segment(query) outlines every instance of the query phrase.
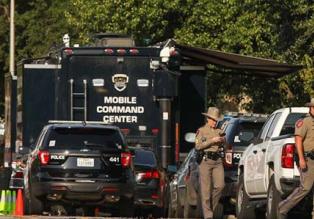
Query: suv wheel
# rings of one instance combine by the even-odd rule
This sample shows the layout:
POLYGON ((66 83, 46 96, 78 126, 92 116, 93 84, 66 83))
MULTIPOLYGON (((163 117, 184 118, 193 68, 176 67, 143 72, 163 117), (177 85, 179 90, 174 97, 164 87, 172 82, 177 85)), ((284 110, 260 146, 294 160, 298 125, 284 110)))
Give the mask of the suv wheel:
POLYGON ((31 190, 31 187, 28 187, 28 189, 24 189, 23 192, 24 202, 25 214, 29 214, 29 215, 33 214, 40 215, 43 213, 44 207, 43 202, 34 196, 34 195, 31 190))
POLYGON ((276 219, 277 217, 277 207, 281 201, 282 199, 280 193, 277 189, 275 183, 274 176, 272 176, 270 180, 270 181, 267 194, 267 198, 266 215, 266 219, 276 219))
POLYGON ((126 217, 133 217, 135 212, 135 209, 134 202, 133 198, 129 199, 125 199, 127 198, 121 200, 120 210, 121 209, 122 209, 121 216, 126 217))
POLYGON ((246 192, 245 190, 244 183, 243 174, 241 174, 239 178, 239 182, 237 192, 237 196, 236 213, 237 219, 248 219, 246 218, 254 219, 256 218, 255 211, 255 210, 253 207, 249 206, 249 197, 246 192))

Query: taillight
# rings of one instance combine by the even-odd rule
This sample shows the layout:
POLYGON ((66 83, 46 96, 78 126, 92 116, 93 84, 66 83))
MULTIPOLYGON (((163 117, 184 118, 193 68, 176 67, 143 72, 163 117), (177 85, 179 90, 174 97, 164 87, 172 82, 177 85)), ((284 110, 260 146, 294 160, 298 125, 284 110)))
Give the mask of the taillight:
POLYGON ((69 48, 65 48, 67 49, 64 49, 64 53, 69 56, 73 54, 73 50, 69 48))
POLYGON ((23 178, 24 176, 23 172, 16 172, 14 176, 14 178, 23 178))
POLYGON ((232 150, 226 150, 225 155, 224 162, 224 166, 227 167, 232 167, 233 159, 232 161, 233 154, 232 150))
POLYGON ((136 174, 136 181, 139 182, 145 179, 159 179, 160 175, 159 177, 159 172, 156 170, 149 170, 151 171, 140 172, 136 174))
POLYGON ((129 167, 131 163, 131 153, 127 152, 123 152, 122 154, 121 152, 121 163, 122 167, 129 167))
POLYGON ((38 155, 40 162, 40 164, 44 165, 48 164, 48 163, 50 160, 50 155, 48 151, 39 151, 38 155))
POLYGON ((295 145, 293 144, 287 144, 283 146, 282 151, 281 162, 281 166, 284 168, 294 168, 294 157, 295 145))

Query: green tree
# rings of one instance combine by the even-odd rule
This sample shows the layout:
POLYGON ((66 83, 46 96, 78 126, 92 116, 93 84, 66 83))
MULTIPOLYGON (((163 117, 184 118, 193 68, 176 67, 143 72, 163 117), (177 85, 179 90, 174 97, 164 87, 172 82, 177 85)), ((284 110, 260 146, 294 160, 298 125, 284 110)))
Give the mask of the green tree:
POLYGON ((66 15, 70 24, 78 31, 80 42, 87 43, 91 35, 95 33, 106 32, 122 33, 132 35, 137 42, 143 43, 144 39, 149 39, 153 42, 157 42, 169 38, 173 36, 173 32, 178 25, 179 27, 182 20, 178 11, 179 4, 179 0, 170 1, 158 0, 146 0, 142 1, 136 0, 119 0, 115 1, 107 0, 97 0, 93 1, 85 0, 71 0, 71 10, 66 11, 66 15))

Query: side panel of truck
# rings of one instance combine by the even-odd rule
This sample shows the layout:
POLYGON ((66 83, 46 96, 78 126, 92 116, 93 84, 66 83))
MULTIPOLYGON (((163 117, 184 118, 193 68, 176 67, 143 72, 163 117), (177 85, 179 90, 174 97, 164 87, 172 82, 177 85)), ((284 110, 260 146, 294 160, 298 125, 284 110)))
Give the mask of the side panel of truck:
POLYGON ((179 97, 178 95, 179 103, 178 112, 180 116, 180 153, 189 153, 190 149, 194 147, 194 143, 189 143, 184 140, 184 135, 188 132, 196 132, 198 128, 204 124, 205 118, 201 113, 206 112, 207 104, 206 76, 204 66, 181 66, 181 75, 179 81, 179 97))
POLYGON ((17 146, 24 146, 29 147, 36 142, 35 141, 42 127, 50 120, 54 119, 55 105, 55 88, 57 73, 59 69, 58 65, 29 64, 25 63, 23 71, 18 77, 17 100, 17 133, 16 142, 17 146))

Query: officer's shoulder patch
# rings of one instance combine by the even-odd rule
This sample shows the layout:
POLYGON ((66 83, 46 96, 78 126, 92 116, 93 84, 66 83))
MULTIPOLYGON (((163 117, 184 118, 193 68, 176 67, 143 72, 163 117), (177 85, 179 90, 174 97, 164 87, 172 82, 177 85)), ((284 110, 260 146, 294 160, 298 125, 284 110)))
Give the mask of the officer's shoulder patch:
POLYGON ((298 129, 299 128, 303 126, 303 119, 299 119, 296 123, 295 125, 298 129))

